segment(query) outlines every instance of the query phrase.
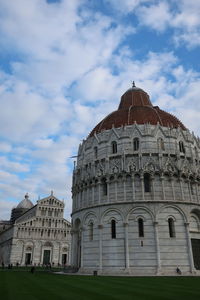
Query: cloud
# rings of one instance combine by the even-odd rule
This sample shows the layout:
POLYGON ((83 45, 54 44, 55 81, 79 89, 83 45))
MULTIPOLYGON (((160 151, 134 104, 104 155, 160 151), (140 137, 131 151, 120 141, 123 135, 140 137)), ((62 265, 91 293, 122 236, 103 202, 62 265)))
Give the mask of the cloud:
POLYGON ((0 141, 0 152, 6 152, 7 153, 11 151, 12 149, 11 143, 10 145, 8 142, 0 141))
POLYGON ((198 47, 200 44, 200 20, 199 16, 200 12, 200 2, 196 0, 190 0, 192 1, 184 0, 167 1, 165 0, 152 0, 148 1, 138 0, 133 1, 129 0, 122 1, 108 0, 104 0, 111 5, 114 10, 123 15, 127 16, 131 13, 133 17, 137 16, 139 24, 149 29, 154 30, 159 33, 163 33, 168 30, 172 30, 172 34, 170 36, 174 42, 176 46, 186 45, 186 47, 191 48, 198 47))
POLYGON ((0 42, 14 48, 17 53, 23 53, 23 59, 11 62, 11 68, 14 75, 19 79, 26 81, 43 90, 48 89, 48 93, 56 93, 64 87, 69 87, 73 82, 99 64, 108 62, 112 54, 127 35, 134 32, 134 29, 129 26, 125 26, 119 25, 111 18, 98 13, 91 12, 85 8, 84 12, 80 13, 80 8, 84 1, 64 1, 50 5, 41 1, 32 1, 30 6, 26 0, 17 0, 12 6, 10 1, 0 3, 4 11, 4 15, 0 20, 0 30, 1 34, 0 42))
POLYGON ((126 14, 134 11, 137 7, 143 3, 147 2, 151 2, 151 0, 122 0, 124 1, 116 0, 106 0, 106 4, 107 3, 111 5, 115 8, 115 10, 119 11, 124 14, 126 14))
POLYGON ((142 25, 149 26, 153 29, 154 29, 160 32, 164 31, 169 25, 172 18, 173 18, 173 14, 170 12, 170 8, 168 4, 165 2, 159 2, 159 3, 148 6, 142 6, 138 8, 137 13, 139 20, 142 25))
POLYGON ((1 213, 0 220, 9 220, 10 218, 11 210, 14 206, 15 208, 16 203, 14 201, 10 201, 0 200, 0 209, 1 213))
POLYGON ((7 157, 1 156, 0 157, 0 168, 4 170, 7 170, 11 172, 28 172, 29 170, 29 166, 27 164, 21 163, 15 161, 11 161, 6 158, 7 157))

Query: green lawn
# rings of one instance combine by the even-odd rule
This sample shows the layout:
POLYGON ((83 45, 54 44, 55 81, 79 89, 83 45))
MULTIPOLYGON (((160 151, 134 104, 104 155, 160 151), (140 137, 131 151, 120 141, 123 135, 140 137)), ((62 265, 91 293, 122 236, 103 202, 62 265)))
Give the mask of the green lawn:
POLYGON ((183 299, 195 300, 200 299, 200 277, 110 277, 94 276, 62 275, 57 275, 52 273, 42 272, 38 272, 31 274, 30 272, 24 271, 5 270, 0 272, 0 300, 31 300, 35 299, 42 300, 58 300, 62 299, 71 300, 85 300, 96 299, 107 300, 118 299, 122 300, 137 299, 159 300, 164 299, 185 300, 183 299))

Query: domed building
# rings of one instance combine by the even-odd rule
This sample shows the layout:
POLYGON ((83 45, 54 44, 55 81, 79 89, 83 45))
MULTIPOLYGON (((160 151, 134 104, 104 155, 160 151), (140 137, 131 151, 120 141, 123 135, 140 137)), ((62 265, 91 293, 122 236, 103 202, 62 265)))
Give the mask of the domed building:
POLYGON ((118 109, 107 116, 95 127, 79 147, 77 160, 77 164, 74 170, 72 191, 73 197, 72 220, 72 264, 79 268, 80 272, 90 273, 97 271, 102 274, 127 274, 156 275, 175 274, 179 268, 183 274, 199 273, 200 265, 200 179, 199 157, 200 140, 185 127, 183 123, 174 116, 162 110, 158 106, 153 106, 147 93, 134 85, 123 94, 118 109))
POLYGON ((24 198, 17 206, 17 207, 12 209, 11 213, 11 217, 10 219, 11 223, 14 223, 15 220, 22 215, 27 211, 33 207, 34 206, 32 202, 29 199, 28 193, 26 193, 24 198))
POLYGON ((28 194, 26 194, 24 198, 17 206, 18 207, 12 209, 10 221, 0 221, 0 264, 10 265, 9 264, 24 266, 22 265, 47 265, 51 264, 55 266, 60 265, 66 265, 70 264, 70 252, 71 238, 70 233, 71 227, 71 223, 64 218, 64 202, 55 197, 52 190, 50 195, 42 199, 39 199, 35 205, 29 200, 28 194))

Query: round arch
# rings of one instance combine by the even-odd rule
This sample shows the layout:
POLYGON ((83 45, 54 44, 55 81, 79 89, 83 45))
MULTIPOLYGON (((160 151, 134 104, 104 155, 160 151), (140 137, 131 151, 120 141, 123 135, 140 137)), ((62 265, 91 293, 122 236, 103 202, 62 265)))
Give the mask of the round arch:
POLYGON ((153 213, 149 208, 141 206, 137 206, 139 207, 132 208, 131 211, 130 209, 126 216, 125 222, 128 223, 130 215, 135 211, 139 209, 143 210, 148 213, 149 213, 152 219, 152 221, 155 221, 155 217, 153 213))
POLYGON ((124 222, 125 219, 123 214, 121 210, 114 208, 109 208, 105 211, 104 211, 100 218, 100 223, 102 224, 104 218, 108 213, 113 211, 114 212, 118 213, 120 216, 122 221, 124 222))
POLYGON ((91 216, 91 220, 92 218, 94 220, 94 224, 96 220, 98 223, 99 220, 96 214, 94 213, 96 212, 90 211, 86 213, 83 217, 83 224, 85 225, 88 223, 86 222, 88 217, 91 216))
MULTIPOLYGON (((163 210, 168 208, 172 208, 176 210, 182 215, 184 222, 188 222, 188 220, 185 212, 180 208, 175 205, 170 205, 171 204, 167 205, 164 205, 160 208, 157 210, 155 217, 155 220, 156 222, 159 215, 163 210)), ((171 213, 168 214, 171 216, 171 213)))

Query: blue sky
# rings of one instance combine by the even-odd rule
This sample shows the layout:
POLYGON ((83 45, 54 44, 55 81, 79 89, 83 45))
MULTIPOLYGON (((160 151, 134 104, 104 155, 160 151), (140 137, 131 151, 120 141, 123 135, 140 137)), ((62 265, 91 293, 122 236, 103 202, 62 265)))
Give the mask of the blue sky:
POLYGON ((200 70, 199 61, 200 39, 200 0, 95 0, 28 0, 0 0, 0 171, 0 219, 9 218, 11 208, 16 205, 24 196, 28 192, 33 203, 40 197, 48 196, 52 189, 57 197, 66 201, 66 217, 69 217, 71 209, 71 180, 73 161, 70 157, 76 155, 79 144, 102 118, 117 108, 122 94, 130 87, 133 80, 150 95, 152 102, 163 109, 176 115, 196 135, 200 134, 199 114, 200 110, 200 70))

